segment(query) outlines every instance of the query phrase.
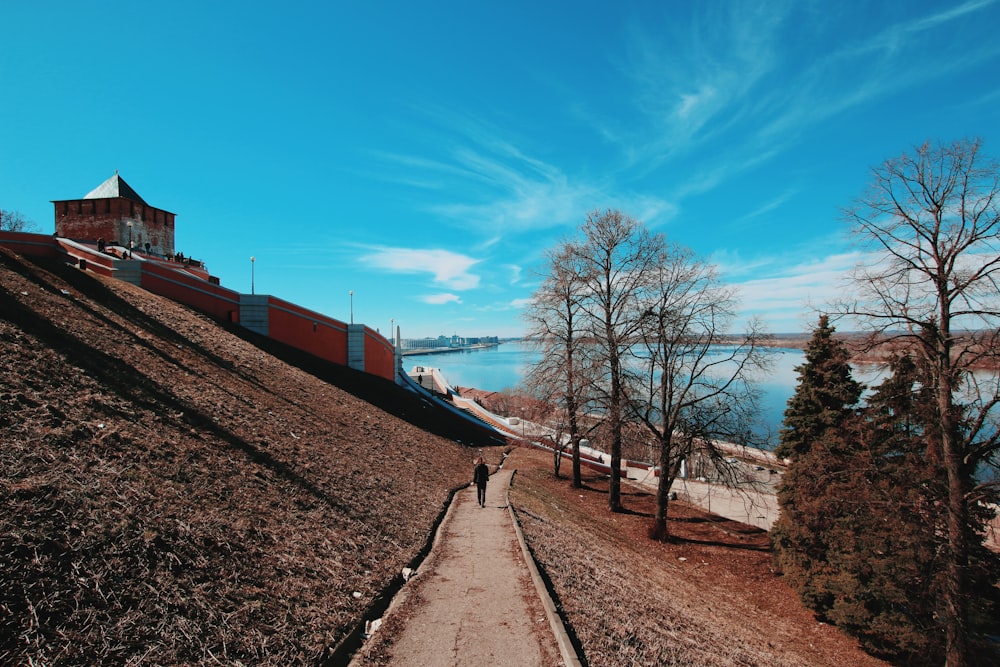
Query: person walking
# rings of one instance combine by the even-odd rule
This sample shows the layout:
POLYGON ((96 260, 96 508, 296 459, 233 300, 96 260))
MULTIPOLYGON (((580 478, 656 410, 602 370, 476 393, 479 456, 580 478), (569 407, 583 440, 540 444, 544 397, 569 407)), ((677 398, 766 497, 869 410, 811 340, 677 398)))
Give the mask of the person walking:
POLYGON ((481 507, 485 507, 486 493, 487 485, 489 477, 489 471, 488 467, 484 462, 483 457, 479 457, 476 462, 477 463, 474 469, 474 475, 473 482, 477 487, 478 500, 481 507))

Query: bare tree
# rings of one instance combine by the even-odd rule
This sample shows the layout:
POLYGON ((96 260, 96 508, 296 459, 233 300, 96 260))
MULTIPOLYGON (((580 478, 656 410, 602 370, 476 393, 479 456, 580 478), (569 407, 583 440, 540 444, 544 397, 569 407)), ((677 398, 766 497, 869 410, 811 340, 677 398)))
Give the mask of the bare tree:
POLYGON ((564 243, 547 254, 548 264, 545 278, 535 293, 532 303, 525 316, 529 324, 529 335, 539 343, 543 352, 541 359, 528 373, 527 382, 532 389, 547 395, 548 402, 554 402, 560 406, 562 418, 557 418, 553 426, 560 436, 554 441, 555 475, 559 475, 559 464, 565 444, 563 438, 567 439, 572 449, 572 478, 574 488, 582 486, 580 462, 580 438, 578 422, 578 413, 581 402, 581 390, 584 384, 579 380, 581 343, 579 327, 583 283, 579 269, 573 264, 576 253, 572 243, 564 243))
POLYGON ((582 228, 583 241, 573 246, 574 261, 583 284, 583 297, 581 301, 582 331, 589 341, 604 373, 599 385, 603 394, 603 405, 610 442, 610 464, 609 509, 613 512, 621 511, 621 486, 622 432, 625 395, 623 391, 624 361, 630 347, 636 343, 641 319, 640 302, 649 282, 652 270, 659 265, 663 256, 664 243, 662 237, 651 235, 641 223, 615 210, 590 213, 582 228))
POLYGON ((941 467, 948 483, 946 583, 944 597, 947 665, 961 667, 969 663, 967 572, 972 541, 980 536, 969 505, 980 502, 986 489, 975 480, 976 467, 995 459, 1000 449, 1000 433, 990 414, 1000 400, 1000 390, 995 379, 987 385, 974 379, 971 372, 982 355, 996 353, 1000 315, 1000 176, 997 163, 981 154, 978 140, 943 145, 927 143, 874 169, 870 189, 845 214, 864 247, 871 252, 869 263, 856 270, 857 299, 840 307, 843 314, 856 317, 877 334, 906 343, 929 369, 934 398, 933 419, 938 431, 928 444, 927 464, 941 467), (979 345, 960 344, 960 336, 975 329, 981 331, 979 345))
POLYGON ((18 211, 0 209, 0 231, 27 232, 33 231, 37 229, 35 224, 18 211))
POLYGON ((725 334, 735 318, 735 291, 721 284, 715 267, 696 259, 690 250, 675 245, 664 254, 660 264, 650 272, 654 282, 645 297, 640 344, 626 386, 631 414, 657 439, 659 472, 656 513, 651 534, 656 540, 668 537, 667 516, 670 489, 679 472, 682 461, 688 460, 697 450, 723 464, 728 455, 717 448, 717 441, 746 444, 751 440, 751 423, 756 413, 755 375, 766 367, 766 357, 761 345, 764 336, 756 322, 749 322, 745 333, 734 335, 725 334))

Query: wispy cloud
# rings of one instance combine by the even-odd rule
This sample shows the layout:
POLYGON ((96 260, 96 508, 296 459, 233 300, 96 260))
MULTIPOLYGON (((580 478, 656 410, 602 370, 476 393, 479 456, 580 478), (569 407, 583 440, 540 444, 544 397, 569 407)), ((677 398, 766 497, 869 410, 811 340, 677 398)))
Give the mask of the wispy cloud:
POLYGON ((508 128, 502 128, 481 117, 444 109, 425 109, 423 115, 433 127, 433 145, 426 148, 433 157, 386 152, 372 154, 384 164, 379 177, 423 191, 433 197, 422 208, 439 220, 490 236, 495 243, 497 233, 523 232, 575 225, 581 222, 585 213, 596 208, 622 207, 648 219, 671 216, 675 208, 670 202, 649 194, 633 195, 623 191, 609 172, 596 178, 568 174, 561 168, 535 156, 526 146, 530 143, 508 128))
POLYGON ((861 53, 869 53, 873 51, 895 51, 906 41, 922 33, 945 25, 955 20, 988 8, 996 3, 996 0, 971 0, 962 4, 927 16, 917 17, 910 20, 891 25, 866 42, 862 43, 860 49, 861 53))
POLYGON ((959 53, 949 53, 946 58, 936 50, 927 48, 934 39, 924 33, 945 27, 950 23, 996 4, 996 0, 976 0, 938 13, 910 18, 889 25, 877 32, 853 41, 847 41, 840 47, 798 68, 790 60, 786 67, 791 83, 779 101, 784 103, 781 108, 771 105, 771 120, 760 129, 762 137, 796 136, 802 129, 814 126, 833 116, 873 103, 882 98, 964 69, 1000 53, 1000 45, 994 42, 969 45, 959 53))
POLYGON ((394 167, 388 171, 383 169, 368 176, 380 180, 386 180, 396 184, 426 190, 445 191, 454 180, 468 178, 471 174, 460 166, 442 160, 425 157, 385 151, 374 151, 370 154, 382 164, 390 164, 394 167))
POLYGON ((480 276, 470 272, 470 268, 482 261, 468 256, 441 249, 421 249, 384 247, 359 257, 360 262, 372 268, 397 273, 417 274, 422 273, 430 274, 434 282, 456 290, 469 290, 479 286, 480 276))
POLYGON ((510 272, 510 285, 517 285, 520 283, 522 272, 522 267, 518 265, 514 264, 510 264, 504 267, 510 272))
POLYGON ((425 295, 419 299, 423 302, 432 305, 441 305, 449 303, 461 303, 461 298, 457 295, 450 293, 438 293, 440 294, 425 295))
POLYGON ((602 122, 597 131, 618 141, 621 154, 631 160, 637 173, 647 174, 667 165, 676 165, 671 173, 682 176, 672 192, 677 199, 722 187, 735 175, 756 167, 797 144, 803 133, 832 117, 868 105, 893 94, 984 62, 1000 53, 1000 41, 969 44, 962 52, 943 55, 931 47, 935 30, 952 29, 951 23, 969 18, 996 4, 998 0, 971 0, 956 7, 921 16, 904 13, 898 21, 872 31, 855 16, 841 16, 839 20, 854 20, 853 39, 839 39, 837 48, 825 53, 819 46, 812 55, 800 48, 803 43, 827 43, 835 11, 816 13, 798 3, 769 3, 757 9, 743 4, 707 5, 685 20, 660 24, 648 21, 633 27, 629 42, 633 48, 620 66, 635 88, 633 104, 639 112, 639 123, 609 131, 602 122))
POLYGON ((518 315, 526 306, 531 304, 532 300, 529 296, 529 298, 517 298, 509 300, 500 300, 478 306, 476 311, 486 313, 509 312, 518 311, 518 315))
POLYGON ((626 147, 639 169, 650 170, 669 160, 680 158, 754 119, 756 99, 750 95, 755 86, 778 66, 778 33, 790 10, 779 3, 769 3, 766 10, 749 9, 747 5, 725 5, 732 10, 726 15, 713 14, 693 16, 688 23, 633 26, 629 40, 632 49, 621 66, 625 75, 633 81, 635 92, 634 103, 646 122, 632 133, 632 145, 626 147))
POLYGON ((763 203, 753 210, 744 214, 733 223, 737 225, 745 225, 759 219, 771 212, 781 208, 784 204, 797 194, 797 191, 793 189, 786 189, 777 196, 763 203))
POLYGON ((740 290, 741 310, 747 315, 766 316, 771 331, 784 332, 804 330, 813 324, 811 320, 817 312, 828 308, 841 296, 853 270, 862 257, 855 252, 845 252, 783 265, 778 258, 768 265, 766 261, 756 261, 751 274, 760 275, 766 265, 768 278, 736 279, 734 284, 740 290))

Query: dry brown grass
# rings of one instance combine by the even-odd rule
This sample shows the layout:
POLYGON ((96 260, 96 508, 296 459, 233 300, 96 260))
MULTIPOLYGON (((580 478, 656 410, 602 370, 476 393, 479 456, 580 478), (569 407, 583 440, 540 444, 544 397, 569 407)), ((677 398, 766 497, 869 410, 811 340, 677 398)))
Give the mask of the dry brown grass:
POLYGON ((550 455, 519 448, 506 465, 518 467, 510 497, 532 550, 552 583, 562 609, 591 666, 617 665, 882 665, 831 626, 818 623, 801 606, 794 594, 773 572, 766 533, 746 525, 713 517, 677 501, 671 505, 671 528, 676 541, 666 544, 651 541, 647 536, 653 510, 653 496, 627 486, 623 498, 628 514, 611 514, 607 509, 606 480, 591 476, 583 489, 573 489, 567 480, 552 477, 550 455))
MULTIPOLYGON (((494 445, 482 431, 454 423, 391 384, 298 355, 120 282, 102 281, 59 264, 26 262, 0 249, 0 664, 316 664, 363 620, 379 592, 421 551, 451 490, 468 482, 470 451, 457 443, 494 445)), ((551 478, 549 455, 517 451, 513 497, 526 532, 592 665, 875 665, 834 629, 814 622, 772 572, 761 534, 675 504, 673 528, 685 541, 660 545, 645 538, 652 498, 636 491, 623 498, 634 514, 608 514, 603 481, 593 478, 582 492, 551 478)))
POLYGON ((452 489, 468 481, 471 453, 454 441, 474 442, 479 434, 438 423, 431 410, 385 381, 318 364, 307 372, 281 361, 195 312, 123 283, 99 280, 56 263, 30 263, 0 250, 0 664, 314 664, 355 628, 382 589, 420 552, 452 489), (381 398, 381 407, 337 387, 338 383, 381 398), (395 416, 401 414, 449 437, 435 435, 395 416))

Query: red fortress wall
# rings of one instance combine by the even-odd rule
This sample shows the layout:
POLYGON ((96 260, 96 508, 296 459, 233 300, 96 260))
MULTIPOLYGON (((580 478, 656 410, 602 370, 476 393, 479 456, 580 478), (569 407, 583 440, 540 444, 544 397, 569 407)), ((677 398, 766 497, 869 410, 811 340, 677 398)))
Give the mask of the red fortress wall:
POLYGON ((218 320, 239 322, 239 293, 222 287, 210 280, 205 280, 172 267, 168 264, 144 260, 141 264, 141 273, 140 286, 149 291, 194 308, 203 312, 218 320))
POLYGON ((347 324, 327 317, 269 295, 267 299, 267 336, 277 341, 282 342, 327 360, 343 365, 348 364, 347 324))
POLYGON ((378 333, 365 326, 364 331, 364 364, 366 372, 382 377, 395 378, 396 374, 395 348, 391 343, 378 333))
POLYGON ((220 286, 217 279, 207 275, 203 278, 188 271, 184 264, 150 259, 121 260, 99 252, 88 244, 75 243, 47 235, 7 232, 0 232, 0 244, 22 255, 61 258, 84 270, 129 281, 147 290, 198 310, 217 320, 240 323, 269 337, 326 360, 342 365, 351 365, 358 370, 395 382, 396 376, 395 348, 388 340, 364 325, 350 325, 275 297, 244 295, 220 286), (363 333, 358 363, 350 364, 349 329, 363 333), (252 325, 246 314, 250 306, 256 308, 258 319, 252 325))
POLYGON ((350 325, 272 296, 267 296, 267 336, 324 359, 343 365, 352 365, 349 350, 349 329, 356 328, 363 330, 363 368, 358 369, 391 380, 395 379, 395 350, 391 343, 378 333, 363 325, 350 325))
POLYGON ((33 233, 0 231, 0 244, 21 255, 54 258, 60 256, 61 252, 59 247, 50 236, 45 236, 33 233))

